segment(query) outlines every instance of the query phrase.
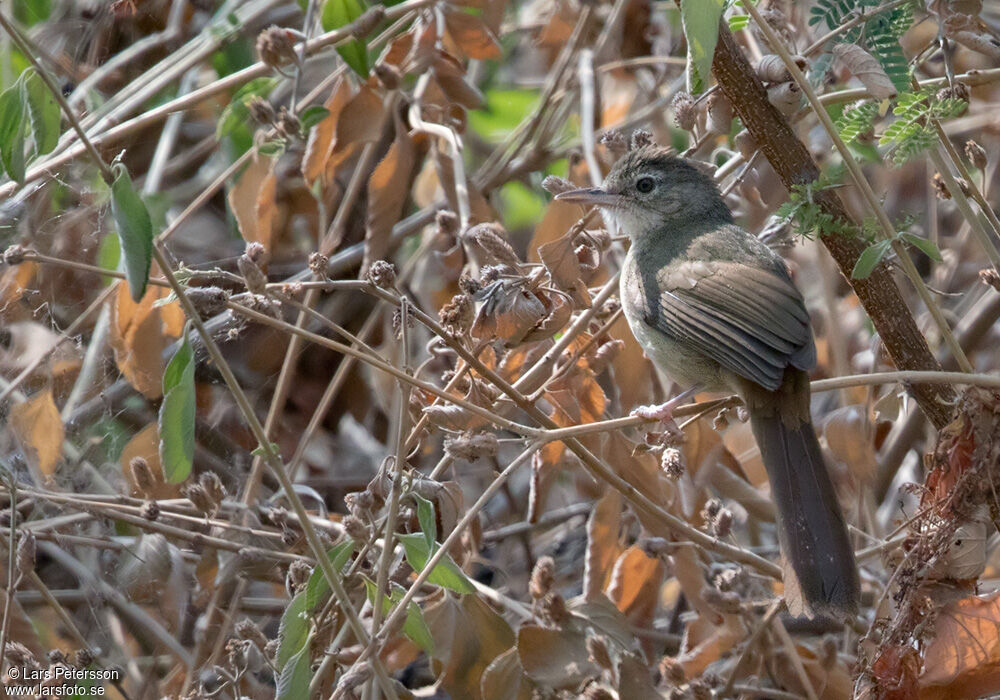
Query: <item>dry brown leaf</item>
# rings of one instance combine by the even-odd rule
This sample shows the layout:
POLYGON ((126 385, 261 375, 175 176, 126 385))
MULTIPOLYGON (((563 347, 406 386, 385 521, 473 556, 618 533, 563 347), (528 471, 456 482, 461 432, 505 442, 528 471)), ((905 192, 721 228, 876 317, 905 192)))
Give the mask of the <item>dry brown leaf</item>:
POLYGON ((275 170, 277 159, 271 159, 269 168, 260 186, 255 205, 255 238, 251 241, 261 243, 268 251, 273 251, 275 240, 275 224, 278 212, 278 206, 276 200, 278 179, 275 170))
POLYGON ((323 106, 328 110, 329 114, 309 132, 302 161, 302 174, 307 183, 312 183, 325 172, 327 160, 332 150, 340 113, 351 97, 351 90, 349 82, 342 77, 335 85, 323 106))
POLYGON ((539 246, 538 251, 539 258, 548 271, 553 282, 557 287, 571 294, 578 307, 589 308, 591 304, 590 296, 583 278, 583 274, 574 242, 576 238, 576 233, 572 228, 566 235, 554 241, 539 246))
MULTIPOLYGON (((271 158, 261 156, 253 158, 229 191, 227 199, 230 208, 236 220, 239 231, 244 240, 248 242, 259 242, 269 248, 271 239, 270 225, 273 219, 262 226, 258 219, 259 200, 262 188, 269 177, 273 179, 272 164, 271 158)), ((274 196, 272 191, 271 199, 273 203, 274 196)))
POLYGON ((376 141, 381 137, 383 116, 385 109, 382 98, 376 91, 367 86, 362 86, 357 94, 352 97, 343 108, 337 121, 333 152, 335 157, 347 149, 376 141))
POLYGON ((434 640, 433 664, 439 681, 451 698, 476 700, 480 697, 480 680, 485 670, 494 659, 514 644, 514 633, 506 622, 476 595, 466 595, 459 598, 443 594, 439 601, 427 607, 424 614, 429 629, 434 640))
POLYGON ((842 407, 830 413, 824 421, 823 432, 828 448, 835 458, 847 466, 856 479, 863 483, 871 483, 875 476, 877 467, 874 441, 875 429, 868 417, 867 408, 862 404, 842 407))
POLYGON ((632 625, 641 628, 651 628, 659 600, 659 593, 666 571, 663 562, 657 557, 650 557, 639 547, 634 545, 621 554, 615 563, 608 591, 608 596, 622 612, 632 625))
POLYGON ((168 289, 150 285, 139 303, 133 301, 124 282, 119 282, 113 303, 111 342, 118 367, 129 383, 149 399, 157 399, 162 393, 163 353, 172 337, 178 337, 183 327, 183 314, 176 301, 165 304, 157 304, 171 293, 168 289))
POLYGON ((439 50, 432 62, 432 68, 435 79, 442 91, 451 101, 469 109, 475 110, 483 107, 485 103, 482 93, 466 79, 464 68, 460 62, 453 56, 444 51, 439 50))
POLYGON ((65 433, 59 411, 54 402, 50 388, 37 393, 24 402, 15 405, 10 411, 10 425, 21 446, 26 458, 31 466, 36 469, 47 479, 52 476, 59 462, 65 433))
POLYGON ((24 292, 32 281, 39 264, 31 260, 7 268, 0 277, 0 316, 7 317, 8 306, 19 301, 24 292))
POLYGON ((622 506, 622 496, 616 489, 609 489, 595 504, 587 522, 587 548, 584 567, 583 594, 588 599, 603 591, 610 578, 614 563, 621 552, 620 533, 622 506))
POLYGON ((480 691, 482 700, 530 700, 533 696, 534 683, 524 674, 516 648, 512 647, 495 658, 484 671, 480 683, 480 691))
POLYGON ((177 498, 180 494, 180 484, 167 484, 163 478, 159 452, 159 439, 157 423, 153 422, 146 426, 132 437, 122 450, 120 461, 123 473, 129 485, 130 493, 141 496, 132 478, 132 474, 129 465, 132 459, 139 457, 145 459, 156 483, 150 496, 155 499, 177 498))
POLYGON ((686 626, 682 643, 682 653, 677 657, 688 679, 701 675, 710 664, 718 660, 747 635, 740 617, 736 615, 724 615, 722 623, 717 626, 703 616, 700 616, 686 626))
POLYGON ((663 696, 658 692, 651 678, 649 664, 632 653, 621 654, 618 669, 618 697, 623 700, 662 700, 663 696))
POLYGON ((496 60, 502 57, 501 47, 497 39, 480 17, 465 12, 458 9, 448 9, 445 14, 445 21, 448 33, 455 43, 468 58, 482 60, 496 60))
POLYGON ((1000 692, 1000 591, 986 596, 973 596, 950 602, 942 607, 935 620, 934 638, 926 648, 923 663, 923 671, 918 680, 921 700, 943 700, 947 698, 963 698, 982 697, 1000 692))
POLYGON ((376 167, 368 184, 368 207, 363 268, 367 269, 371 263, 384 257, 388 249, 388 241, 393 226, 400 220, 404 206, 409 196, 416 163, 416 152, 413 140, 405 131, 401 124, 397 124, 397 133, 396 138, 389 150, 376 167))
POLYGON ((855 44, 837 44, 833 50, 834 55, 838 57, 851 73, 855 75, 876 99, 885 99, 896 95, 897 91, 891 80, 880 65, 877 59, 861 47, 855 44))
POLYGON ((521 664, 529 678, 541 685, 559 689, 574 689, 585 679, 600 672, 595 664, 589 660, 584 632, 571 629, 555 629, 543 628, 527 622, 517 632, 517 648, 521 664))

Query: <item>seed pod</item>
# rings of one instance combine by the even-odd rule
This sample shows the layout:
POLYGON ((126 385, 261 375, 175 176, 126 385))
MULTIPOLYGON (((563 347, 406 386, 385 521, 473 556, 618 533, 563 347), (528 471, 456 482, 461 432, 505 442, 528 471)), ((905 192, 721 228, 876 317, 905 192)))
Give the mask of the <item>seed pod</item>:
POLYGON ((537 601, 548 594, 554 582, 555 561, 549 556, 544 556, 539 558, 532 572, 529 584, 529 592, 533 599, 537 601))
POLYGON ((384 260, 376 260, 371 265, 368 271, 367 276, 368 281, 375 286, 382 289, 390 289, 394 286, 396 279, 396 270, 393 264, 384 260))
POLYGON ((226 290, 216 286, 208 286, 204 287, 188 287, 186 294, 197 312, 204 320, 213 317, 225 311, 228 298, 226 290))
POLYGON ((589 659, 598 666, 606 670, 612 671, 614 667, 608 648, 606 640, 602 637, 598 635, 591 635, 586 638, 586 645, 589 659))
POLYGON ((679 92, 672 100, 671 105, 674 115, 674 119, 677 126, 686 131, 692 131, 696 125, 697 119, 697 108, 694 98, 689 94, 685 92, 679 92))
POLYGON ((287 29, 275 26, 271 26, 260 33, 257 39, 256 48, 262 62, 272 68, 279 68, 286 63, 293 63, 297 61, 295 49, 294 35, 287 29))
POLYGON ((542 621, 554 627, 561 628, 570 618, 565 600, 562 595, 555 591, 551 591, 539 602, 538 607, 539 615, 542 621))
POLYGON ((720 134, 728 134, 731 129, 733 117, 733 108, 731 103, 726 96, 719 91, 715 91, 709 96, 707 101, 708 127, 710 131, 720 134))
POLYGON ((672 480, 678 479, 684 474, 685 467, 683 454, 676 448, 672 447, 664 448, 661 458, 660 465, 661 469, 667 477, 672 480))
POLYGON ((984 171, 988 164, 988 160, 986 150, 979 144, 975 141, 970 139, 965 145, 965 152, 967 157, 974 167, 980 171, 984 171))
POLYGON ((225 500, 227 493, 220 479, 216 473, 212 471, 206 471, 201 474, 199 478, 199 483, 206 492, 211 500, 215 503, 217 507, 225 500))
POLYGON ((4 252, 3 257, 3 262, 11 266, 18 265, 23 262, 29 250, 23 246, 18 244, 10 245, 4 252))
POLYGON ((474 461, 484 457, 495 457, 498 451, 498 439, 494 433, 476 433, 474 434, 463 434, 457 437, 446 439, 444 443, 445 452, 454 458, 470 461, 474 461))
POLYGON ((20 576, 25 576, 34 570, 35 562, 36 544, 34 534, 30 531, 24 531, 18 543, 16 554, 16 561, 17 571, 20 576))
POLYGON ((477 225, 468 230, 463 236, 470 241, 476 243, 485 254, 489 262, 498 263, 517 269, 520 265, 520 260, 509 242, 505 231, 500 225, 493 223, 486 223, 477 225))
MULTIPOLYGON (((792 77, 787 67, 781 57, 777 55, 771 54, 761 57, 754 65, 754 69, 758 77, 765 83, 777 83, 791 81, 792 77)), ((801 56, 793 56, 793 60, 800 69, 804 70, 808 64, 807 60, 801 56)))
POLYGON ((557 176, 549 175, 542 181, 542 188, 554 196, 570 190, 575 189, 575 185, 571 182, 563 178, 557 176))
POLYGON ((259 649, 263 650, 269 641, 257 624, 247 618, 246 617, 235 625, 235 632, 241 639, 253 642, 259 649))
POLYGON ((254 96, 250 101, 248 105, 248 110, 251 117, 254 121, 262 125, 268 126, 274 123, 276 115, 273 107, 270 102, 258 96, 254 96))
POLYGON ((734 138, 734 144, 736 148, 746 160, 749 160, 758 149, 758 144, 754 136, 748 130, 741 130, 734 138))
POLYGON ((769 101, 785 116, 789 116, 798 111, 802 101, 802 95, 801 90, 797 84, 793 82, 784 82, 769 87, 767 91, 769 101))
POLYGON ((129 467, 132 478, 135 485, 140 494, 144 497, 149 498, 155 489, 156 482, 151 469, 147 461, 141 457, 134 457, 129 463, 129 467))

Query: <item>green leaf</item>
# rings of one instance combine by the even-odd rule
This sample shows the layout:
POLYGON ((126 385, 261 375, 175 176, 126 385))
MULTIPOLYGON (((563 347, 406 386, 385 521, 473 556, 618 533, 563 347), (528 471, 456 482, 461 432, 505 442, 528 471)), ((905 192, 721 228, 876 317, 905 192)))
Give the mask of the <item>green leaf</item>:
POLYGON ((309 634, 300 650, 282 667, 276 682, 276 700, 296 700, 309 697, 309 686, 312 679, 312 674, 310 652, 310 641, 313 634, 309 634))
MULTIPOLYGON (((321 23, 324 31, 329 32, 343 27, 359 18, 367 8, 362 0, 326 0, 322 10, 321 23)), ((337 50, 347 65, 362 78, 367 78, 369 71, 368 57, 366 45, 357 39, 353 39, 338 46, 337 50)))
POLYGON ((915 235, 910 233, 902 233, 900 236, 901 239, 917 248, 934 261, 939 263, 944 261, 936 244, 932 241, 915 235))
POLYGON ((274 156, 282 154, 285 150, 285 142, 281 139, 276 139, 263 143, 258 147, 257 151, 260 155, 269 156, 274 156))
MULTIPOLYGON (((97 259, 98 264, 101 268, 112 271, 117 270, 120 262, 121 254, 120 240, 118 236, 113 234, 108 234, 102 238, 98 248, 97 259)), ((117 278, 110 276, 102 276, 102 280, 105 286, 114 282, 117 278)))
POLYGON ((468 115, 470 128, 490 144, 498 144, 506 139, 535 108, 540 98, 540 91, 532 89, 500 89, 492 88, 485 91, 485 104, 481 109, 470 111, 468 115))
POLYGON ((111 187, 112 214, 115 221, 125 259, 125 271, 132 298, 137 302, 143 297, 147 286, 151 265, 153 242, 153 232, 151 220, 145 204, 135 190, 127 170, 123 164, 116 163, 113 170, 114 178, 111 187))
POLYGON ((689 82, 689 92, 696 95, 705 89, 710 72, 719 30, 719 24, 725 5, 725 0, 681 0, 681 17, 688 48, 687 54, 689 82))
POLYGON ((22 89, 23 83, 21 79, 15 84, 0 93, 0 158, 7 173, 10 177, 19 183, 23 183, 25 176, 25 159, 24 152, 25 140, 24 99, 22 89))
POLYGON ((43 79, 33 70, 26 73, 25 82, 26 98, 35 150, 37 155, 48 153, 54 149, 57 144, 61 131, 61 111, 55 98, 43 79))
POLYGON ((733 15, 728 18, 728 23, 730 31, 733 32, 741 31, 747 27, 749 23, 750 17, 749 15, 733 15))
POLYGON ((871 274, 887 253, 891 246, 891 241, 887 240, 881 240, 867 247, 860 255, 852 271, 852 278, 857 279, 865 279, 871 274))
POLYGON ((234 132, 237 128, 245 124, 250 118, 248 106, 253 97, 263 97, 269 94, 277 83, 277 79, 269 77, 261 77, 249 81, 235 92, 229 105, 224 109, 217 126, 216 134, 219 139, 234 132))
POLYGON ((51 13, 51 0, 14 0, 13 5, 13 10, 15 19, 26 27, 30 27, 38 23, 48 19, 51 13))
POLYGON ((417 503, 417 509, 418 521, 422 532, 428 544, 428 548, 432 548, 437 536, 436 521, 433 503, 418 494, 414 493, 412 495, 417 503))
POLYGON ((319 105, 313 105, 304 110, 299 119, 303 132, 306 132, 314 126, 325 119, 331 112, 324 107, 319 105))
POLYGON ((182 483, 191 473, 195 441, 195 424, 196 402, 194 376, 195 362, 186 327, 181 345, 168 364, 163 375, 163 397, 158 416, 160 458, 165 480, 169 483, 182 483))
POLYGON ((306 616, 305 593, 300 593, 294 596, 283 614, 279 626, 279 644, 276 659, 277 668, 282 671, 286 664, 305 647, 309 637, 310 629, 310 624, 306 616))
MULTIPOLYGON (((403 633, 426 652, 432 655, 434 648, 433 639, 419 606, 412 599, 408 604, 406 616, 402 629, 403 633)), ((398 584, 392 583, 391 595, 383 595, 382 602, 382 613, 386 616, 399 604, 405 595, 405 590, 398 584)), ((363 576, 369 601, 374 604, 378 594, 376 583, 366 576, 363 576)))
MULTIPOLYGON (((251 455, 256 457, 265 458, 267 454, 262 445, 259 445, 251 451, 251 455)), ((270 443, 271 451, 275 453, 280 455, 280 447, 277 442, 270 443)))
MULTIPOLYGON (((320 566, 316 566, 309 578, 305 591, 305 609, 312 612, 329 590, 330 586, 320 566)), ((329 550, 327 554, 333 568, 339 575, 355 548, 355 542, 351 539, 347 539, 329 550)))
MULTIPOLYGON (((449 555, 445 554, 427 578, 428 582, 462 594, 473 593, 475 589, 461 569, 449 555)), ((397 534, 404 547, 407 562, 416 572, 422 572, 430 558, 440 547, 437 543, 429 544, 423 533, 397 534)))

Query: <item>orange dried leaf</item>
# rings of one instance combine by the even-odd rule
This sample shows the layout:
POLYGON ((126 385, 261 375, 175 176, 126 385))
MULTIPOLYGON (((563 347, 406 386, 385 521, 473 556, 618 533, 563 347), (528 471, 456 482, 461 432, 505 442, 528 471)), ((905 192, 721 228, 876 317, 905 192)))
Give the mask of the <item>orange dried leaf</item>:
POLYGON ((482 700, 532 700, 534 684, 525 674, 520 662, 516 648, 511 648, 498 656, 492 661, 483 673, 480 684, 480 691, 482 700))
POLYGON ((658 602, 660 588, 663 582, 665 571, 664 563, 657 557, 649 557, 639 546, 632 546, 623 553, 615 563, 608 591, 608 595, 631 623, 637 627, 646 628, 651 627, 658 602))
POLYGON ((302 163, 302 174, 307 183, 312 183, 325 172, 327 161, 334 146, 334 140, 339 119, 340 113, 351 97, 351 89, 348 81, 342 78, 337 83, 323 106, 328 110, 329 114, 310 131, 305 148, 302 163))
POLYGON ((113 303, 111 342, 119 369, 130 384, 149 399, 157 399, 162 393, 163 353, 174 331, 179 333, 183 326, 183 317, 176 306, 177 302, 166 304, 156 304, 170 293, 168 289, 150 285, 139 303, 133 301, 126 285, 119 283, 113 303))
POLYGON ((574 688, 591 675, 596 675, 599 671, 595 664, 589 660, 585 637, 582 632, 566 628, 562 629, 543 628, 529 623, 521 626, 517 636, 517 647, 521 664, 529 678, 541 685, 556 688, 574 688))
POLYGON ((260 242, 269 248, 271 232, 260 226, 258 219, 258 202, 262 188, 269 177, 273 177, 271 170, 271 159, 266 157, 258 157, 251 160, 229 192, 227 198, 231 210, 236 220, 239 231, 245 242, 260 242))
POLYGON ((155 482, 151 497, 157 499, 176 498, 180 493, 180 484, 167 484, 163 478, 159 452, 159 437, 157 423, 154 421, 135 434, 123 449, 120 458, 120 462, 123 472, 133 494, 140 495, 132 477, 132 473, 129 465, 132 459, 139 457, 145 459, 149 466, 155 482))
POLYGON ((921 700, 966 697, 980 697, 1000 692, 1000 591, 986 596, 972 596, 947 603, 941 609, 935 620, 935 635, 924 654, 923 671, 918 680, 921 700))
POLYGON ((29 464, 38 469, 43 476, 50 477, 54 473, 60 458, 64 436, 64 427, 50 389, 46 389, 37 393, 25 402, 17 404, 10 411, 10 425, 21 446, 29 464))
POLYGON ((449 100, 469 109, 475 110, 484 107, 485 100, 481 92, 474 86, 467 81, 463 66, 455 57, 443 51, 438 51, 433 61, 432 66, 434 77, 444 94, 449 100))
POLYGON ((619 534, 621 524, 622 498, 618 490, 610 489, 596 503, 587 521, 587 548, 585 560, 584 581, 583 588, 585 597, 589 599, 603 590, 610 578, 614 563, 621 551, 619 534))
POLYGON ((464 54, 469 58, 481 60, 494 60, 502 57, 501 47, 497 39, 480 17, 455 9, 446 11, 445 20, 448 33, 464 54))
POLYGON ((376 167, 368 184, 368 215, 366 225, 365 252, 363 265, 366 269, 375 261, 383 258, 388 249, 388 241, 393 227, 401 218, 404 206, 409 196, 416 162, 416 152, 413 140, 405 131, 401 124, 397 124, 397 132, 396 139, 385 156, 376 167))
POLYGON ((32 261, 27 261, 6 269, 0 277, 0 313, 9 305, 18 302, 33 278, 39 263, 32 261))

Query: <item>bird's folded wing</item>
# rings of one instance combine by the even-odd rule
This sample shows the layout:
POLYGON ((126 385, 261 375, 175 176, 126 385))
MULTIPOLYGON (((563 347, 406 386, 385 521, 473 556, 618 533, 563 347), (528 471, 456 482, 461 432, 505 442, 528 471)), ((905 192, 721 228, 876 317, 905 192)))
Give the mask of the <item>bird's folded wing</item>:
POLYGON ((661 292, 658 312, 650 315, 658 328, 668 334, 689 343, 697 350, 717 361, 723 367, 772 391, 780 386, 785 368, 791 365, 808 371, 815 363, 815 350, 809 325, 809 319, 800 294, 783 270, 762 269, 739 263, 692 261, 663 268, 657 278, 661 292))

